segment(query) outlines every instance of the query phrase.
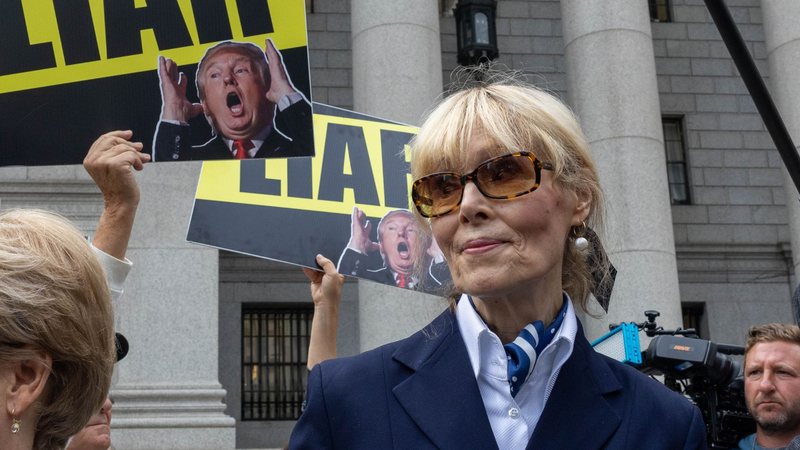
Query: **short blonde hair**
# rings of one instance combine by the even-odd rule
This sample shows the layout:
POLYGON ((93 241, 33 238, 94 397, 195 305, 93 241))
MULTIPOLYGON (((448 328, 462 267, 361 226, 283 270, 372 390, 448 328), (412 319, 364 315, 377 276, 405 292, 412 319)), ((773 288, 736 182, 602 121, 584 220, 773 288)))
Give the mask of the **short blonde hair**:
POLYGON ((44 392, 34 405, 37 417, 34 447, 38 449, 62 448, 69 436, 78 432, 101 406, 109 391, 115 355, 113 316, 110 296, 103 270, 86 240, 68 220, 52 213, 35 210, 11 210, 0 213, 0 365, 36 358, 43 352, 53 358, 44 392))
POLYGON ((753 326, 748 330, 747 335, 745 349, 745 355, 751 350, 753 346, 759 343, 775 342, 782 341, 800 346, 800 326, 791 324, 769 323, 767 324, 753 326))
MULTIPOLYGON (((452 171, 463 173, 468 170, 465 149, 474 131, 481 132, 496 145, 495 155, 501 155, 516 151, 530 151, 539 159, 553 165, 554 179, 559 186, 570 191, 587 193, 592 202, 586 223, 591 227, 599 227, 602 222, 603 196, 594 162, 590 157, 588 145, 574 114, 556 97, 537 88, 506 77, 500 81, 482 83, 457 92, 442 101, 429 115, 412 143, 411 173, 414 179, 439 171, 452 171)), ((569 242, 565 247, 562 271, 562 287, 585 312, 589 293, 595 286, 585 257, 569 242)), ((608 261, 601 261, 601 270, 608 271, 608 261)))

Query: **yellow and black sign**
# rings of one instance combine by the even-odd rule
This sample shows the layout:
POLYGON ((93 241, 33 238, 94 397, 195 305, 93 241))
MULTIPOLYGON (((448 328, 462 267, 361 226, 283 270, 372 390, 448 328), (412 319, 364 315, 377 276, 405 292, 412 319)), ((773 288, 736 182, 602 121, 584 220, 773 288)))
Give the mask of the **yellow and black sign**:
MULTIPOLYGON (((408 210, 410 178, 408 162, 408 143, 416 132, 414 128, 314 102, 314 129, 316 152, 315 158, 304 158, 207 162, 203 164, 187 239, 193 242, 308 267, 316 267, 314 256, 321 253, 336 262, 344 252, 350 237, 354 206, 364 212, 368 221, 372 223, 370 240, 378 242, 378 224, 387 213, 398 210, 408 210)), ((358 264, 364 265, 357 271, 340 269, 343 273, 385 282, 378 277, 386 264, 380 252, 375 251, 358 264)), ((430 260, 429 265, 438 281, 420 280, 416 288, 433 292, 449 278, 446 267, 430 260)), ((405 252, 410 254, 414 251, 406 246, 405 252)))
MULTIPOLYGON (((197 63, 209 47, 221 41, 251 42, 263 49, 267 38, 272 38, 295 87, 311 99, 304 0, 3 0, 0 5, 0 165, 39 165, 79 163, 96 137, 110 129, 132 129, 135 137, 149 148, 161 111, 161 98, 157 68, 159 55, 175 61, 188 80, 190 101, 198 101, 193 87, 197 63)), ((194 144, 208 140, 210 131, 202 115, 192 123, 194 144)))

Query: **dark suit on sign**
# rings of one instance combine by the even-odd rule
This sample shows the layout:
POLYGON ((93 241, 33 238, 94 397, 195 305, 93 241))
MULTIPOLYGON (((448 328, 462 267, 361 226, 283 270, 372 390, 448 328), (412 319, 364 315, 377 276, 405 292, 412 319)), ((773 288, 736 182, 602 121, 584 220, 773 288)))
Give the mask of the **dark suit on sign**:
MULTIPOLYGON (((253 158, 282 158, 300 156, 314 156, 312 133, 312 113, 310 104, 305 101, 300 101, 276 113, 275 124, 253 158)), ((191 145, 191 127, 187 125, 179 125, 161 121, 158 125, 154 145, 155 161, 181 161, 233 159, 233 153, 219 134, 202 145, 191 145)))
MULTIPOLYGON (((377 269, 371 269, 367 268, 368 262, 368 256, 347 247, 342 254, 337 265, 337 269, 341 274, 354 276, 389 285, 397 285, 395 273, 389 268, 385 266, 377 269)), ((446 263, 437 263, 431 265, 425 278, 413 288, 416 290, 427 292, 436 292, 444 283, 450 279, 450 274, 446 263)))
MULTIPOLYGON (((454 314, 446 310, 426 328, 408 338, 353 357, 330 360, 317 365, 309 376, 306 408, 293 431, 289 445, 291 449, 339 448, 344 449, 491 449, 497 446, 454 314)), ((682 397, 635 370, 593 351, 579 327, 573 352, 561 370, 527 449, 705 449, 705 428, 698 409, 682 397)))

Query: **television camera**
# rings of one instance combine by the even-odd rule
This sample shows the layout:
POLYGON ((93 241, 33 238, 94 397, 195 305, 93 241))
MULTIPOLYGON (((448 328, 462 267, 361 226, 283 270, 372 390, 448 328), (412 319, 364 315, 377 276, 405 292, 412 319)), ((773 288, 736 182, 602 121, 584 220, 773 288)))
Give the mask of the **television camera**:
POLYGON ((741 360, 735 356, 744 354, 744 347, 717 343, 699 338, 695 329, 684 329, 666 330, 656 324, 656 318, 661 314, 657 311, 645 311, 646 321, 639 323, 634 322, 609 325, 611 331, 591 343, 595 350, 624 363, 631 365, 661 382, 670 389, 683 395, 700 408, 706 427, 709 448, 716 449, 736 448, 741 438, 755 432, 755 423, 747 410, 744 398, 741 360), (639 336, 641 332, 652 339, 645 351, 641 351, 639 336))

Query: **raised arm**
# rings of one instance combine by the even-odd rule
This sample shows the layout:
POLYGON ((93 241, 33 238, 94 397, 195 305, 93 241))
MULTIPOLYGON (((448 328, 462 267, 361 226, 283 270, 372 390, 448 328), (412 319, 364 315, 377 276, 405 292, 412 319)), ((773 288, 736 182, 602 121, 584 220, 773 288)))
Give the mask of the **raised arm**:
POLYGON ((92 243, 95 247, 119 260, 124 260, 140 196, 139 189, 132 170, 142 170, 144 164, 150 160, 150 154, 142 153, 143 143, 130 141, 133 135, 132 131, 112 131, 101 136, 93 143, 83 163, 85 168, 100 189, 104 199, 104 208, 92 243))
POLYGON ((339 310, 341 299, 341 292, 344 281, 344 276, 338 273, 332 261, 321 255, 316 255, 316 261, 324 271, 302 268, 305 274, 311 282, 310 289, 315 308, 312 323, 308 354, 307 366, 310 371, 317 364, 325 360, 335 358, 337 354, 336 347, 336 341, 338 328, 339 310))

